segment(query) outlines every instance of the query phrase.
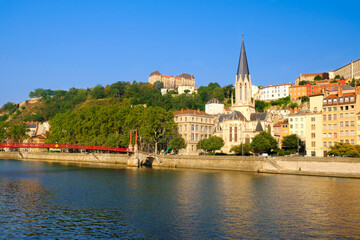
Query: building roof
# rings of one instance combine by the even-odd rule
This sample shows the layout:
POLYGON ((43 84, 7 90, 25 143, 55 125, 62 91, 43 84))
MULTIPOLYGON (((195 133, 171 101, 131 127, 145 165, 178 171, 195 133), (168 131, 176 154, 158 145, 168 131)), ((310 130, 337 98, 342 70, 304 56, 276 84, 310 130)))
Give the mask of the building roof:
MULTIPOLYGON (((355 88, 349 85, 341 85, 342 89, 345 90, 351 90, 355 88)), ((337 86, 332 89, 329 91, 338 91, 338 87, 340 86, 337 86)))
POLYGON ((246 119, 242 113, 238 111, 234 110, 236 111, 231 112, 233 113, 227 114, 220 114, 218 118, 218 121, 221 122, 225 120, 238 120, 245 121, 246 119))
POLYGON ((315 76, 320 75, 321 77, 323 73, 309 73, 307 74, 302 74, 299 76, 315 76))
POLYGON ((291 87, 291 85, 289 82, 288 84, 282 83, 284 84, 271 85, 261 88, 263 89, 273 87, 281 86, 290 85, 291 87))
POLYGON ((188 109, 189 110, 183 110, 183 109, 180 111, 174 111, 174 116, 177 115, 188 115, 192 114, 206 116, 210 116, 211 118, 211 115, 199 110, 200 109, 196 110, 192 110, 188 109))
POLYGON ((268 113, 267 112, 263 112, 261 113, 252 113, 250 116, 250 120, 253 121, 261 120, 265 120, 268 113))
POLYGON ((245 75, 250 75, 248 65, 246 54, 244 43, 244 39, 242 39, 242 43, 240 55, 239 60, 237 72, 237 75, 242 77, 242 81, 244 79, 245 75))
POLYGON ((36 128, 37 126, 37 124, 30 124, 29 123, 28 128, 36 128))
POLYGON ((256 127, 255 131, 258 132, 264 131, 263 130, 263 128, 261 124, 260 120, 259 120, 256 127))
POLYGON ((221 104, 222 104, 222 102, 215 98, 211 99, 211 100, 206 103, 208 104, 214 103, 221 104))

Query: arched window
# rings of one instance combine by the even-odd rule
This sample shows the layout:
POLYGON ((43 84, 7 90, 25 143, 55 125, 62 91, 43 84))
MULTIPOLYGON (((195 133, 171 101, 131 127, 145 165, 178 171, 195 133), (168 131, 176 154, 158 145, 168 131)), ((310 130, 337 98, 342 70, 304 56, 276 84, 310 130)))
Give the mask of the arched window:
POLYGON ((247 100, 247 84, 245 82, 245 99, 243 100, 247 100))
POLYGON ((239 92, 240 100, 242 100, 242 84, 240 84, 240 89, 239 87, 240 91, 239 92))

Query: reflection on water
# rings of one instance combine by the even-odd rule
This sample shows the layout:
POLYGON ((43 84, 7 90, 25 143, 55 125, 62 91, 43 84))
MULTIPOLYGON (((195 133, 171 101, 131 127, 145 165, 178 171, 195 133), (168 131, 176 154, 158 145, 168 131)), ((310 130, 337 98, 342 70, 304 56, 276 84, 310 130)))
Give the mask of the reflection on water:
POLYGON ((174 170, 138 168, 108 169, 80 168, 72 165, 49 164, 49 163, 0 160, 0 238, 22 238, 26 237, 43 238, 74 238, 78 239, 99 238, 124 238, 133 239, 162 238, 195 239, 224 238, 243 238, 252 239, 275 238, 357 238, 360 234, 360 180, 335 178, 257 174, 227 171, 174 170))

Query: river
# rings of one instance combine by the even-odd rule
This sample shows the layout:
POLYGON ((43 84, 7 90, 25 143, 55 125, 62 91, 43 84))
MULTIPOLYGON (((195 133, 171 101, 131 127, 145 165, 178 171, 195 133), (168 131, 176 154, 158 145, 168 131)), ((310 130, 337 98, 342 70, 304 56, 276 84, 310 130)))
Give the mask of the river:
POLYGON ((231 171, 219 171, 137 168, 108 169, 32 161, 0 160, 0 239, 20 238, 37 239, 60 238, 82 239, 105 238, 138 239, 239 239, 272 239, 276 238, 289 239, 320 238, 332 239, 341 238, 360 238, 360 179, 262 174, 231 171))

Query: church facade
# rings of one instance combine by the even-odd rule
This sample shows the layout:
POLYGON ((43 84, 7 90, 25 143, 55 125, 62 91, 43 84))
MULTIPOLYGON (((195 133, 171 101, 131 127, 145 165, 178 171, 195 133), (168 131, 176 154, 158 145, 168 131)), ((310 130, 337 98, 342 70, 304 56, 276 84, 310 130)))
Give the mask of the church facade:
POLYGON ((225 143, 224 147, 222 148, 222 152, 229 153, 232 146, 242 143, 250 143, 253 138, 261 131, 269 131, 273 136, 272 120, 269 112, 256 113, 255 108, 255 103, 252 99, 252 89, 251 76, 249 70, 245 49, 244 40, 242 40, 242 43, 237 71, 235 79, 235 105, 232 101, 231 112, 227 114, 220 114, 215 121, 215 131, 214 135, 221 137, 225 143))

